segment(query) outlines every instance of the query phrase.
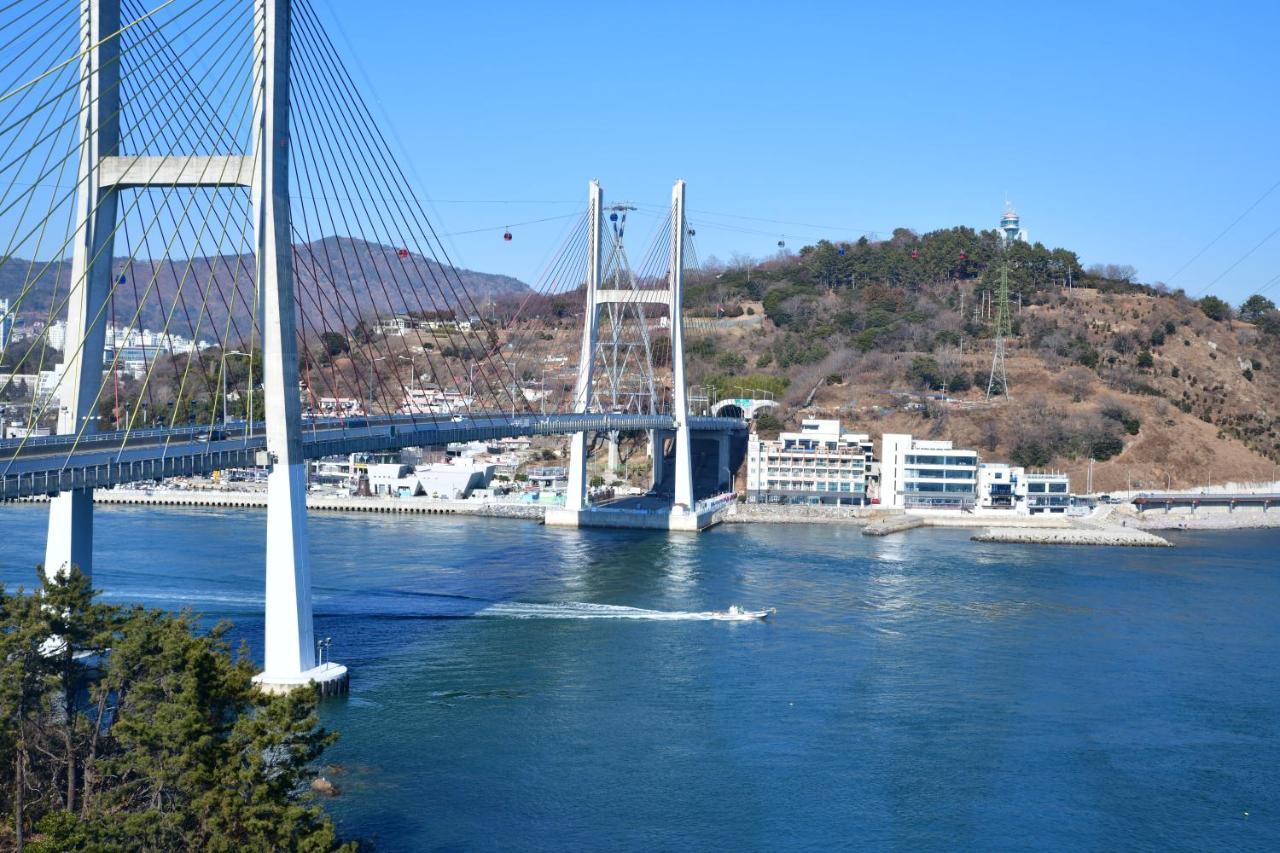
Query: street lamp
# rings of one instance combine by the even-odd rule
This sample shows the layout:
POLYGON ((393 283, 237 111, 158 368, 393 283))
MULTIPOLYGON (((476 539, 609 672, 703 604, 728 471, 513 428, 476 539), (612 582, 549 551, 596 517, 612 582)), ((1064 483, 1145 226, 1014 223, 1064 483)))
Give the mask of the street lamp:
POLYGON ((397 359, 404 361, 408 361, 411 365, 412 371, 411 377, 410 390, 416 390, 416 381, 417 377, 416 364, 416 359, 411 356, 397 355, 397 359))

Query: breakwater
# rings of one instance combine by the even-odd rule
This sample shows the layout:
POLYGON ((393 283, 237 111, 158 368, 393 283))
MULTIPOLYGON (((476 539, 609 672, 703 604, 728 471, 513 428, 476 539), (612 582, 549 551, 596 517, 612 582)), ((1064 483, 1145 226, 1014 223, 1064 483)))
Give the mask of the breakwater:
POLYGON ((1093 528, 1085 527, 1054 528, 1000 527, 989 528, 971 537, 974 541, 1000 543, 1025 544, 1112 546, 1145 547, 1172 547, 1172 543, 1154 534, 1130 528, 1106 526, 1093 528))

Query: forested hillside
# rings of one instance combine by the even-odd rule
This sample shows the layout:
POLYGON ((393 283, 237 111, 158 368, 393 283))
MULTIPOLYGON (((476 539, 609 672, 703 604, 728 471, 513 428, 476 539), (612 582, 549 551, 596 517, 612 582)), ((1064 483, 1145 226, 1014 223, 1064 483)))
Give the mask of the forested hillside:
POLYGON ((837 416, 865 432, 900 430, 976 445, 987 457, 1081 473, 1092 456, 1100 487, 1194 485, 1227 479, 1275 478, 1280 454, 1280 375, 1280 314, 1264 294, 1252 297, 1236 310, 1213 295, 1196 300, 1182 292, 1139 283, 1132 268, 1113 266, 1084 269, 1074 252, 1019 242, 1002 251, 997 233, 961 227, 919 235, 900 228, 889 241, 819 244, 757 264, 707 270, 686 292, 689 311, 708 320, 694 321, 692 380, 726 390, 736 386, 767 388, 779 394, 787 422, 809 415, 837 416), (1009 398, 985 399, 993 351, 995 301, 1001 266, 1007 259, 1012 333, 1008 346, 1009 398))

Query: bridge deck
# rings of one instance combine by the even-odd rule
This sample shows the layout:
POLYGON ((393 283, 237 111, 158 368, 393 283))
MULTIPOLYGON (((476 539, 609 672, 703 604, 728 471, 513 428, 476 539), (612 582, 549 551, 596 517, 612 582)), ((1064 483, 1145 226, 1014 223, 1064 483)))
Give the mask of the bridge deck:
MULTIPOLYGON (((243 424, 230 428, 188 427, 86 435, 77 441, 75 436, 50 436, 21 442, 13 439, 0 442, 0 481, 0 499, 11 499, 173 477, 208 474, 219 469, 255 466, 266 445, 260 422, 247 429, 243 424)), ((458 419, 427 420, 420 416, 400 415, 342 420, 332 419, 309 421, 304 425, 303 456, 309 459, 359 452, 386 452, 408 447, 534 435, 561 435, 582 432, 632 431, 674 428, 671 415, 570 414, 566 415, 479 415, 458 419)), ((719 432, 746 429, 745 422, 735 418, 691 417, 689 424, 695 432, 719 432)))

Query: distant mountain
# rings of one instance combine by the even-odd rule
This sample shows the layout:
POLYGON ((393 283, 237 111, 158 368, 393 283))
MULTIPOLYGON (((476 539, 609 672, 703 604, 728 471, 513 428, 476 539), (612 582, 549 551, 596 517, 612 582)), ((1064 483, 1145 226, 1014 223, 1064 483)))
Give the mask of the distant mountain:
MULTIPOLYGON (((488 300, 529 292, 529 286, 513 277, 443 266, 436 261, 399 248, 343 237, 329 237, 294 246, 296 287, 305 328, 311 330, 336 329, 395 313, 449 311, 465 316, 484 312, 488 300)), ((117 324, 130 324, 141 303, 137 326, 162 329, 168 321, 173 332, 211 340, 221 338, 229 317, 232 340, 250 328, 254 259, 246 255, 221 255, 162 261, 117 259, 115 265, 118 282, 111 310, 117 324)), ((52 301, 64 306, 70 275, 70 260, 36 261, 11 256, 0 263, 0 297, 15 305, 29 277, 36 281, 17 308, 24 319, 47 318, 52 301)), ((56 316, 66 316, 63 306, 56 316)))

